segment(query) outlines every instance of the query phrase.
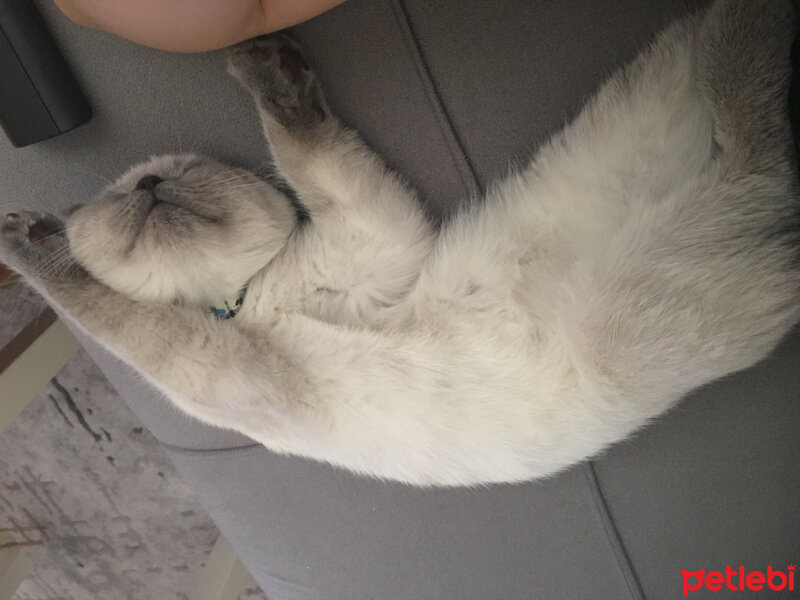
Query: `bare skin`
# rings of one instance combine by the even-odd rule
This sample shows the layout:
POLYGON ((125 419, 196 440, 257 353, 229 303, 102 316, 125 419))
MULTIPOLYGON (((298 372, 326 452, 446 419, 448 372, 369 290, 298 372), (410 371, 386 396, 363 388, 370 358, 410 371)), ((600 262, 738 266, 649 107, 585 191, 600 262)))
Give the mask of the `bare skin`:
POLYGON ((285 28, 309 19, 338 5, 345 0, 135 0, 54 0, 56 5, 71 19, 80 25, 109 32, 125 39, 158 49, 180 52, 198 52, 223 48, 247 39, 285 28))

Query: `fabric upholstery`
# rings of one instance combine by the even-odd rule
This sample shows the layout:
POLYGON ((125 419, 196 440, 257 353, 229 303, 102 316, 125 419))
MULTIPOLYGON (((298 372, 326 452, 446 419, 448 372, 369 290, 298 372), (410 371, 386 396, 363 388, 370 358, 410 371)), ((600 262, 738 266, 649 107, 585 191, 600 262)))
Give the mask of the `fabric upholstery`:
POLYGON ((210 454, 184 451, 171 452, 172 461, 200 495, 200 500, 230 539, 269 597, 282 600, 425 599, 484 600, 491 598, 510 600, 581 598, 591 589, 592 597, 614 599, 632 598, 600 515, 582 466, 545 483, 466 490, 424 490, 368 480, 314 462, 276 456, 258 447, 210 454))
MULTIPOLYGON (((647 599, 675 598, 680 569, 695 570, 705 568, 724 572, 726 565, 764 571, 768 565, 785 572, 789 562, 797 564, 800 553, 800 470, 797 459, 800 454, 800 331, 796 331, 768 360, 745 373, 741 373, 696 392, 654 426, 617 447, 596 463, 596 471, 612 516, 647 599)), ((714 599, 719 593, 697 591, 689 597, 714 599)), ((783 597, 775 591, 735 597, 783 597)))
MULTIPOLYGON (((672 599, 680 597, 680 569, 718 568, 742 563, 755 570, 800 559, 800 468, 796 467, 800 446, 800 338, 795 334, 764 364, 695 393, 666 417, 594 461, 542 482, 468 490, 420 490, 358 478, 324 465, 272 454, 241 436, 196 424, 170 407, 128 369, 87 339, 87 348, 147 427, 163 442, 185 478, 259 582, 274 600, 515 599, 672 599)), ((632 57, 663 25, 698 3, 687 0, 530 0, 352 0, 293 31, 322 80, 333 109, 415 186, 433 215, 444 215, 530 156, 537 146, 570 119, 612 70, 632 57)), ((91 101, 96 118, 72 133, 17 151, 0 138, 1 211, 22 206, 57 210, 88 198, 109 178, 152 153, 194 149, 251 168, 263 162, 264 145, 249 98, 223 74, 221 53, 170 56, 68 24, 47 1, 39 4, 91 101)), ((718 598, 713 592, 694 592, 693 598, 718 598)))

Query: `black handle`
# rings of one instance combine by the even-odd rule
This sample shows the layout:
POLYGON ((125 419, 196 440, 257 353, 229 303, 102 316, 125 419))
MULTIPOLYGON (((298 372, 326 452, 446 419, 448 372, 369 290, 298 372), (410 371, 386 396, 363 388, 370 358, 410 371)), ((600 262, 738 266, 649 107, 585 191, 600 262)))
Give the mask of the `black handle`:
POLYGON ((18 147, 28 145, 73 129, 91 118, 91 110, 76 81, 48 30, 44 21, 31 0, 0 0, 0 124, 13 145, 18 147))

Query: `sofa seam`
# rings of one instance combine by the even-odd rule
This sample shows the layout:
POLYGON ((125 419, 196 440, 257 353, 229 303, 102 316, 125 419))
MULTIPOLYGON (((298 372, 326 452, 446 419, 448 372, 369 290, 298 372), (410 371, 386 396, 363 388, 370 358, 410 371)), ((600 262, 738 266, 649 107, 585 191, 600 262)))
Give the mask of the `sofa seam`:
POLYGON ((423 87, 426 97, 435 117, 453 163, 458 173, 466 196, 473 197, 482 191, 476 170, 466 151, 463 143, 445 106, 432 74, 431 70, 422 50, 422 46, 414 29, 404 0, 389 0, 394 17, 423 87))
POLYGON ((600 487, 596 470, 592 461, 587 461, 581 466, 589 487, 594 505, 602 523, 607 540, 610 545, 619 569, 628 588, 629 596, 632 600, 646 600, 641 584, 633 566, 630 556, 620 536, 619 531, 609 509, 607 500, 600 487))
MULTIPOLYGON (((596 471, 592 462, 586 462, 581 467, 587 482, 594 506, 602 524, 606 539, 613 553, 619 570, 625 582, 631 600, 646 600, 640 582, 630 559, 629 554, 622 541, 617 527, 608 507, 608 503, 600 487, 596 471)), ((181 446, 159 441, 159 445, 169 452, 186 456, 215 456, 242 452, 248 452, 263 446, 257 443, 230 447, 202 449, 181 446)))
POLYGON ((264 447, 258 443, 253 443, 235 446, 212 448, 193 448, 169 443, 158 440, 160 446, 169 452, 184 455, 206 455, 223 454, 244 451, 248 451, 258 447, 264 447))

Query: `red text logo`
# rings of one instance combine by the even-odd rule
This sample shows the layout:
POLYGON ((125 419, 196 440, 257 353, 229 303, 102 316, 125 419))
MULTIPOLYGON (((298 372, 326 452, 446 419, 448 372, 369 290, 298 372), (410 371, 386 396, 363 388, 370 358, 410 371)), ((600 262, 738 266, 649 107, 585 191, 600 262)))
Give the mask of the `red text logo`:
POLYGON ((729 590, 734 591, 742 591, 746 590, 755 591, 768 590, 779 591, 786 590, 795 591, 795 564, 789 564, 785 572, 775 569, 771 566, 767 566, 766 572, 754 571, 745 572, 744 566, 739 566, 738 571, 730 566, 726 566, 725 572, 702 569, 695 571, 681 569, 683 588, 683 596, 687 597, 690 592, 705 589, 713 591, 729 590))

